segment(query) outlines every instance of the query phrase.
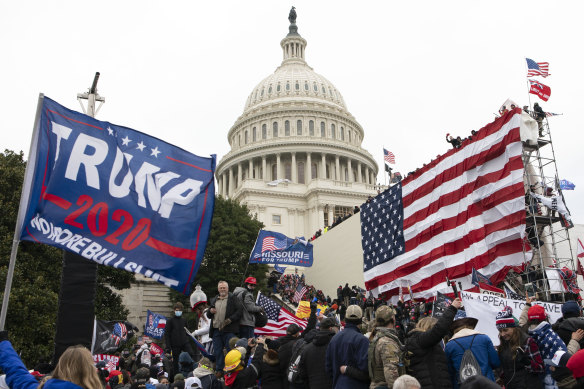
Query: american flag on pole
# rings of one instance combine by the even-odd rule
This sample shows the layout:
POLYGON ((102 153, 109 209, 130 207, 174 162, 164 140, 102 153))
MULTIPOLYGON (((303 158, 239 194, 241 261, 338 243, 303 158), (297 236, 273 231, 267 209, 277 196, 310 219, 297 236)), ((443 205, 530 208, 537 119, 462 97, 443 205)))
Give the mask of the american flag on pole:
POLYGON ((298 284, 294 295, 292 301, 296 303, 297 303, 301 300, 308 289, 307 288, 304 284, 298 284))
POLYGON ((370 202, 362 205, 360 214, 366 288, 376 294, 385 293, 387 297, 398 296, 401 280, 409 280, 414 298, 430 298, 440 290, 447 291, 446 278, 462 283, 463 289, 472 288, 471 275, 473 268, 478 269, 496 284, 502 280, 511 267, 522 264, 524 259, 522 238, 525 230, 525 209, 522 152, 520 133, 521 109, 515 108, 482 129, 459 149, 452 149, 415 173, 380 194, 370 202))
POLYGON ((383 149, 384 157, 384 161, 390 164, 395 164, 395 155, 391 152, 384 148, 383 149))
POLYGON ((285 248, 287 245, 287 241, 271 236, 267 237, 265 237, 262 242, 262 247, 261 252, 278 250, 281 249, 285 248))
POLYGON ((263 327, 255 327, 255 335, 275 336, 277 337, 286 335, 286 328, 291 324, 296 324, 304 329, 307 325, 307 321, 302 319, 297 318, 294 314, 282 307, 274 301, 260 293, 258 293, 256 304, 263 307, 268 317, 268 323, 263 327))
POLYGON ((527 77, 539 76, 546 77, 549 75, 549 63, 547 62, 536 62, 532 59, 526 58, 528 69, 527 77))

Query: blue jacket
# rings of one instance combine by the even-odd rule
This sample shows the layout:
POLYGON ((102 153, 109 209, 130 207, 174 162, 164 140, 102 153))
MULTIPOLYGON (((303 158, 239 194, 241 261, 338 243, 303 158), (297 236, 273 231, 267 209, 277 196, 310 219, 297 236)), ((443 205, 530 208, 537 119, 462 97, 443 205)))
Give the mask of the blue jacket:
POLYGON ((445 348, 445 352, 448 360, 448 368, 452 381, 454 389, 458 389, 458 377, 460 365, 464 353, 470 346, 472 340, 472 346, 471 350, 477 362, 481 368, 482 375, 495 382, 493 370, 500 366, 500 360, 491 340, 487 335, 481 334, 473 330, 466 329, 462 329, 448 342, 445 348), (473 342, 473 335, 475 335, 473 342))
MULTIPOLYGON (((0 367, 6 374, 6 382, 11 389, 36 389, 39 384, 35 377, 30 374, 8 340, 0 342, 0 343, 0 367)), ((54 378, 47 381, 43 387, 47 389, 83 389, 83 388, 73 383, 54 378)))
POLYGON ((344 365, 368 374, 368 355, 369 341, 359 330, 354 324, 347 323, 345 329, 334 336, 327 347, 326 355, 325 370, 333 379, 333 388, 338 389, 367 389, 369 386, 368 382, 358 380, 340 372, 340 367, 344 365))

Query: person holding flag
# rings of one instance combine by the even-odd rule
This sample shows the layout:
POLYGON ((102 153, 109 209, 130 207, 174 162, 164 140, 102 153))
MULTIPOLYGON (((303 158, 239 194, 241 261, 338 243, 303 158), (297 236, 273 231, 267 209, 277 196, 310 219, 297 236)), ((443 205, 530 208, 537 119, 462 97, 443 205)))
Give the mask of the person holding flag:
POLYGON ((264 309, 254 302, 253 292, 257 283, 256 279, 253 277, 247 277, 244 282, 244 287, 236 287, 233 293, 240 301, 243 307, 243 315, 239 324, 239 337, 248 339, 254 337, 255 318, 255 314, 260 312, 264 309))

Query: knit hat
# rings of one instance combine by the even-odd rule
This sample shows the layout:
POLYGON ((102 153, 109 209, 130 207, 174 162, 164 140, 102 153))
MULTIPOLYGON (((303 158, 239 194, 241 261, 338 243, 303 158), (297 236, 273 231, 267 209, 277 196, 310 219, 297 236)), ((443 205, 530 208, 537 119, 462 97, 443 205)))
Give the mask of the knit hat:
POLYGON ((320 323, 320 328, 323 329, 329 329, 332 327, 340 327, 339 323, 338 322, 335 318, 331 317, 326 317, 328 318, 324 318, 320 323))
POLYGON ((191 295, 190 298, 190 302, 192 310, 196 309, 196 307, 200 304, 207 303, 207 297, 205 293, 202 290, 200 285, 196 285, 195 290, 191 295))
POLYGON ((236 347, 236 343, 241 339, 237 337, 234 337, 230 339, 228 343, 229 344, 229 348, 232 349, 235 347, 236 347))
POLYGON ((298 325, 293 323, 289 325, 286 330, 286 333, 290 335, 294 335, 301 331, 303 329, 298 325))
POLYGON ((235 343, 235 347, 241 347, 246 348, 248 345, 248 339, 246 338, 241 338, 235 343))
POLYGON ((185 379, 183 374, 179 373, 174 376, 174 380, 173 380, 174 382, 179 381, 184 381, 184 379, 185 379))
POLYGON ((567 361, 566 367, 572 371, 573 377, 577 379, 584 376, 584 349, 573 354, 571 358, 567 361))
POLYGON ((538 320, 543 321, 547 320, 547 316, 543 307, 543 306, 538 305, 534 305, 529 308, 528 313, 528 319, 531 320, 538 320))
POLYGON ((363 315, 362 310, 358 305, 349 305, 347 308, 345 318, 351 320, 361 320, 363 315))
POLYGON ((213 369, 213 365, 210 359, 206 357, 202 357, 198 362, 200 366, 209 369, 213 369))
POLYGON ((502 310, 502 311, 497 314, 496 319, 496 329, 513 328, 517 326, 517 325, 514 318, 512 314, 513 311, 511 307, 507 306, 502 310))
POLYGON ((571 300, 564 303, 561 308, 562 315, 565 317, 567 316, 572 317, 577 316, 575 317, 580 316, 581 311, 580 307, 576 301, 571 300))

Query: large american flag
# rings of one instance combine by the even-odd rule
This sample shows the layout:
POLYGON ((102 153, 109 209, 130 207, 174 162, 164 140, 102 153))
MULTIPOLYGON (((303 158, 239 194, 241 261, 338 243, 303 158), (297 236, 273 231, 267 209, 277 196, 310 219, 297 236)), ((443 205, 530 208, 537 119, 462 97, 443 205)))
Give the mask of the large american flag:
POLYGON ((383 149, 384 157, 384 161, 390 164, 395 164, 395 155, 391 152, 384 148, 383 149))
POLYGON ((285 248, 287 245, 287 241, 284 239, 280 239, 273 237, 265 237, 262 242, 262 247, 261 252, 270 251, 281 249, 285 248))
POLYGON ((277 337, 286 335, 286 329, 289 325, 294 323, 305 329, 307 325, 307 321, 296 317, 295 315, 279 305, 278 303, 258 292, 256 303, 260 306, 263 307, 268 317, 268 321, 265 327, 255 327, 255 335, 275 336, 277 337))
POLYGON ((307 291, 308 290, 306 286, 303 284, 298 284, 294 295, 292 301, 296 303, 298 303, 302 298, 307 291))
POLYGON ((536 62, 532 59, 526 58, 528 69, 527 77, 539 76, 546 77, 549 75, 549 63, 547 62, 536 62))
POLYGON ((380 194, 370 202, 363 205, 360 212, 365 286, 375 294, 384 293, 388 296, 397 296, 404 280, 411 286, 414 298, 430 298, 440 290, 447 292, 446 278, 463 284, 463 289, 472 288, 471 278, 472 268, 478 269, 495 283, 503 279, 509 269, 523 262, 522 236, 525 229, 525 207, 523 179, 522 145, 520 138, 520 109, 516 108, 482 129, 459 149, 452 149, 415 173, 380 194))

